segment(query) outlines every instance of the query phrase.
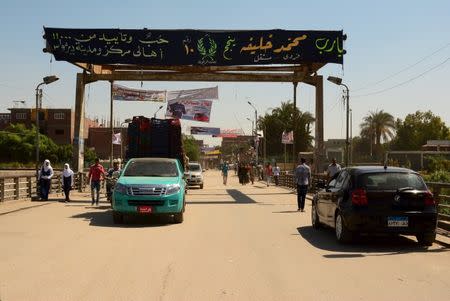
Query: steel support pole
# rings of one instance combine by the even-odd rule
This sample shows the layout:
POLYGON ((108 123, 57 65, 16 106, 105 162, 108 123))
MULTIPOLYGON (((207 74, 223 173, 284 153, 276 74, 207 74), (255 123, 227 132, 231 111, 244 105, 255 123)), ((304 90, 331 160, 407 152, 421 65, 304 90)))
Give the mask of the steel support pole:
POLYGON ((297 90, 298 82, 293 82, 294 89, 293 90, 293 100, 294 104, 293 121, 293 159, 294 167, 298 160, 298 159, 296 155, 296 147, 295 145, 296 141, 295 136, 296 138, 296 129, 298 116, 297 115, 297 90))
POLYGON ((113 166, 114 147, 113 143, 114 129, 113 107, 113 81, 110 81, 110 137, 111 141, 110 148, 110 168, 114 167, 113 166))

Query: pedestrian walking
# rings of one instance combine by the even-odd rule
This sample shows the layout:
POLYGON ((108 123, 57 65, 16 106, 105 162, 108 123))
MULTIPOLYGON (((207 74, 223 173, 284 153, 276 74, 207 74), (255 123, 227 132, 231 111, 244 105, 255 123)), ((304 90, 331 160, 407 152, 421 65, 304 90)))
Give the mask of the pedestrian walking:
POLYGON ((89 171, 88 178, 90 180, 91 190, 91 194, 92 200, 91 205, 94 205, 94 202, 97 206, 99 202, 100 187, 100 183, 103 178, 105 175, 105 171, 103 167, 100 163, 99 158, 95 158, 95 162, 96 163, 91 166, 89 171))
POLYGON ((275 165, 273 169, 273 174, 276 187, 277 186, 279 185, 279 179, 281 170, 279 166, 278 167, 276 162, 275 165))
POLYGON ((266 175, 267 188, 270 184, 272 175, 273 170, 272 172, 272 167, 270 163, 267 163, 265 171, 266 175))
POLYGON ((69 164, 67 163, 65 164, 64 165, 64 169, 62 175, 62 179, 63 189, 65 196, 65 202, 70 202, 70 191, 72 190, 74 183, 74 173, 70 168, 69 164))
POLYGON ((309 183, 310 183, 311 179, 311 172, 310 168, 307 164, 306 166, 306 162, 305 158, 301 158, 301 162, 300 163, 296 168, 294 174, 297 186, 297 195, 298 211, 304 212, 305 201, 309 183))
POLYGON ((223 185, 227 185, 228 171, 229 167, 228 162, 225 162, 222 167, 223 184, 223 185))
POLYGON ((328 165, 327 170, 327 175, 328 179, 329 179, 333 178, 336 174, 340 172, 341 168, 341 166, 340 165, 336 163, 336 159, 334 158, 332 158, 332 160, 331 164, 328 165))
POLYGON ((53 169, 51 166, 50 161, 46 159, 44 163, 39 172, 38 181, 39 179, 40 191, 40 196, 41 200, 46 201, 48 201, 48 198, 51 186, 51 180, 54 174, 53 169))
POLYGON ((247 167, 247 169, 250 181, 253 186, 254 183, 255 176, 254 174, 254 170, 252 164, 248 164, 247 167))

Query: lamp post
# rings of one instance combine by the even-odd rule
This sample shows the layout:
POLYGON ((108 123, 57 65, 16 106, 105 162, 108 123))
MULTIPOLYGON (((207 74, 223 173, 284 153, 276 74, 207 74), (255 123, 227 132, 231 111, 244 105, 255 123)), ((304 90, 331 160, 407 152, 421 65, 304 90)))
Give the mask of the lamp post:
POLYGON ((127 124, 133 121, 131 120, 133 119, 128 118, 124 120, 120 125, 121 141, 120 147, 121 153, 121 159, 123 163, 123 139, 122 132, 123 124, 127 124))
POLYGON ((163 108, 163 106, 162 104, 154 114, 154 118, 156 118, 157 113, 163 108))
POLYGON ((344 86, 346 89, 346 133, 345 154, 344 163, 347 168, 349 161, 349 143, 350 145, 349 138, 349 110, 350 112, 349 105, 349 90, 348 86, 342 83, 342 79, 338 77, 328 76, 327 80, 337 85, 344 86))
POLYGON ((254 129, 255 135, 254 133, 255 141, 256 159, 256 164, 258 164, 258 149, 257 132, 257 110, 255 106, 249 101, 246 102, 254 109, 255 113, 255 124, 254 129))
POLYGON ((254 134, 254 121, 249 118, 245 118, 252 123, 252 129, 251 132, 253 136, 254 134))
POLYGON ((36 94, 36 179, 38 179, 39 175, 39 146, 40 142, 39 131, 40 126, 39 123, 39 112, 42 95, 42 90, 38 88, 43 85, 47 85, 56 81, 59 79, 57 76, 53 75, 49 76, 44 77, 42 82, 38 84, 35 90, 36 94))

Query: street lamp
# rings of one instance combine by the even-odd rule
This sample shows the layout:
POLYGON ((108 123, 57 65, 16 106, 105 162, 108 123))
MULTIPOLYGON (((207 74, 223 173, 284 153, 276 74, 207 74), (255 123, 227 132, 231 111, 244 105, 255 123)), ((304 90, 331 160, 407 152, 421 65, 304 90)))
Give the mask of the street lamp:
POLYGON ((40 142, 39 131, 40 126, 39 125, 39 112, 40 106, 39 106, 41 98, 42 98, 42 91, 43 90, 39 89, 41 85, 47 85, 56 81, 59 79, 57 76, 53 75, 49 76, 44 77, 42 82, 38 84, 35 90, 36 94, 36 179, 38 179, 39 175, 39 146, 40 142))
POLYGON ((251 132, 253 136, 254 134, 254 121, 247 117, 246 119, 252 123, 252 129, 251 132))
POLYGON ((132 119, 128 118, 124 120, 120 125, 121 141, 120 147, 121 153, 121 159, 123 163, 123 139, 122 132, 123 124, 128 124, 132 122, 132 119))
POLYGON ((346 138, 345 155, 344 162, 345 166, 348 166, 349 160, 349 143, 350 145, 349 138, 349 90, 348 86, 342 83, 342 79, 338 77, 330 76, 327 79, 327 80, 337 85, 345 86, 346 90, 346 138))
POLYGON ((154 114, 154 118, 156 118, 157 113, 163 108, 163 106, 162 104, 154 114))
POLYGON ((255 124, 254 129, 255 127, 255 133, 254 138, 255 136, 255 142, 256 158, 256 164, 258 164, 258 147, 257 134, 256 136, 257 130, 257 110, 255 106, 249 101, 246 102, 254 109, 255 113, 255 124))

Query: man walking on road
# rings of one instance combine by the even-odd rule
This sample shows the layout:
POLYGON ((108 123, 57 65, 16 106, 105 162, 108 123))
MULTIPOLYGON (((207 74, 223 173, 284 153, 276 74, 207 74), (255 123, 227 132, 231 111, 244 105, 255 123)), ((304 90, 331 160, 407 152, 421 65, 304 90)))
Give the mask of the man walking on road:
POLYGON ((228 169, 229 169, 228 162, 225 162, 222 167, 223 184, 223 185, 227 185, 228 169))
POLYGON ((91 191, 92 201, 91 205, 94 205, 94 201, 98 206, 99 201, 100 187, 100 183, 106 172, 105 171, 103 167, 99 162, 99 158, 95 158, 95 164, 91 166, 89 171, 88 178, 90 180, 91 184, 91 191))
POLYGON ((330 179, 334 177, 334 175, 335 175, 341 170, 341 166, 340 165, 336 163, 336 159, 334 158, 333 157, 332 161, 331 165, 330 163, 327 169, 327 173, 328 179, 330 179))
POLYGON ((276 162, 275 165, 273 169, 274 181, 275 179, 275 185, 278 186, 279 184, 279 179, 280 173, 281 171, 279 165, 278 167, 276 162))
POLYGON ((310 168, 307 164, 306 166, 306 162, 305 158, 301 158, 301 162, 296 168, 294 174, 297 186, 297 195, 298 211, 304 212, 305 201, 308 187, 311 177, 311 172, 310 168))

